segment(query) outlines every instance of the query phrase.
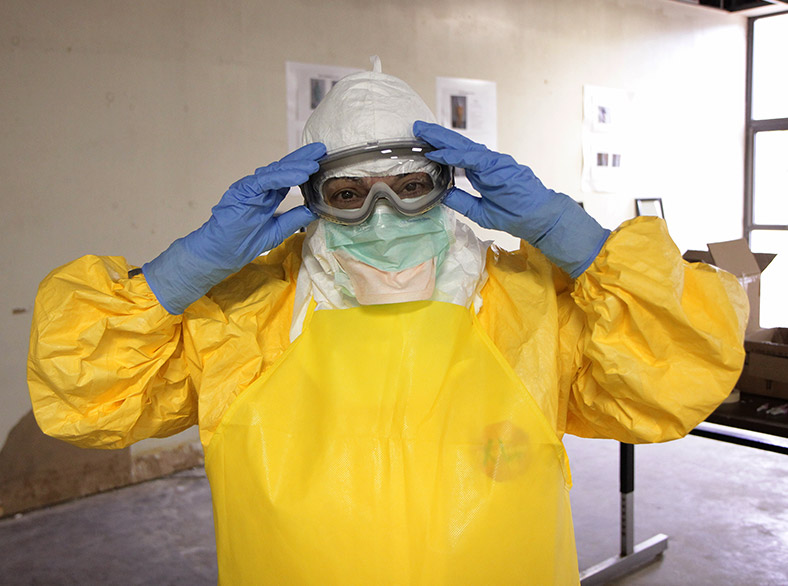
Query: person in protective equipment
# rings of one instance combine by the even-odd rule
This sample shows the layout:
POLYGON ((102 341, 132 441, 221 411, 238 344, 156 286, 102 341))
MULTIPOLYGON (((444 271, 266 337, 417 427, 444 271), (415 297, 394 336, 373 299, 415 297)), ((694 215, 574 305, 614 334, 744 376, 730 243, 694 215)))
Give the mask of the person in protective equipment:
POLYGON ((375 69, 340 80, 307 121, 302 148, 230 186, 205 224, 138 270, 120 257, 86 256, 54 271, 42 283, 37 297, 29 358, 29 387, 37 420, 46 433, 84 447, 118 448, 144 438, 167 436, 198 424, 213 498, 220 582, 230 584, 569 584, 579 582, 569 499, 570 469, 561 439, 565 433, 637 443, 666 441, 684 436, 730 393, 742 368, 747 299, 734 277, 709 265, 684 263, 660 218, 639 217, 607 232, 569 197, 546 188, 528 167, 436 124, 430 110, 410 86, 375 69), (509 253, 479 240, 458 213, 485 227, 507 231, 523 240, 520 249, 509 253), (301 186, 307 203, 276 217, 274 213, 290 187, 301 186), (480 197, 453 188, 452 167, 463 169, 480 197))

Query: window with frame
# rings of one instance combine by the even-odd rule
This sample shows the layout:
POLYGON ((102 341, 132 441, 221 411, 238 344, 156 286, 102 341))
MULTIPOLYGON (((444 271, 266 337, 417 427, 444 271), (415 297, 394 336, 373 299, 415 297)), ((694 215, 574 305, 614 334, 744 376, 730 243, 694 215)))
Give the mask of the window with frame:
POLYGON ((744 234, 754 252, 776 253, 777 257, 763 274, 761 286, 761 326, 766 327, 788 327, 788 12, 751 18, 748 23, 747 87, 744 234))

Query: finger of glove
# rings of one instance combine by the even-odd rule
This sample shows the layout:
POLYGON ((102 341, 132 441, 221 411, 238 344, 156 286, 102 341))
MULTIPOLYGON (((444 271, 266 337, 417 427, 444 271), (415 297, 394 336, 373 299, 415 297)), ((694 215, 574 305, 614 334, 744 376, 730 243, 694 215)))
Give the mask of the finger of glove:
POLYGON ((281 159, 280 163, 302 160, 310 160, 315 161, 322 157, 326 154, 326 148, 324 144, 319 142, 315 142, 303 146, 290 153, 281 159))
MULTIPOLYGON (((304 206, 298 206, 287 211, 274 219, 282 241, 289 236, 317 219, 317 217, 314 213, 304 206)), ((279 245, 278 241, 275 245, 279 245)))
POLYGON ((447 165, 471 170, 480 173, 484 173, 494 168, 501 168, 510 166, 515 167, 516 163, 507 155, 503 155, 487 150, 486 151, 453 149, 447 148, 426 153, 426 157, 431 160, 447 165))
POLYGON ((442 203, 448 207, 467 217, 478 224, 483 227, 488 227, 483 208, 483 200, 461 189, 454 187, 447 195, 442 203))
POLYGON ((264 167, 258 168, 255 172, 233 183, 228 190, 223 200, 228 197, 252 203, 260 203, 253 201, 271 190, 285 189, 302 184, 307 180, 310 174, 316 171, 319 167, 318 162, 305 160, 285 163, 276 162, 264 167))
POLYGON ((419 138, 438 148, 450 148, 464 150, 487 150, 486 146, 475 142, 460 134, 437 124, 420 121, 415 121, 413 127, 414 135, 419 138))
POLYGON ((254 234, 254 244, 250 249, 252 253, 249 257, 249 260, 261 254, 278 246, 288 237, 301 228, 312 222, 316 217, 313 213, 303 206, 299 206, 288 211, 277 217, 272 218, 260 227, 254 234))
MULTIPOLYGON (((257 193, 236 185, 226 192, 220 201, 212 210, 212 215, 218 219, 224 224, 232 224, 239 223, 252 225, 263 223, 269 219, 287 195, 289 187, 257 193)), ((250 175, 249 182, 253 182, 255 178, 250 175)))
POLYGON ((319 168, 318 162, 311 160, 299 160, 297 161, 278 162, 256 170, 254 175, 258 188, 257 194, 272 190, 275 190, 297 186, 306 182, 311 174, 316 172, 319 168))

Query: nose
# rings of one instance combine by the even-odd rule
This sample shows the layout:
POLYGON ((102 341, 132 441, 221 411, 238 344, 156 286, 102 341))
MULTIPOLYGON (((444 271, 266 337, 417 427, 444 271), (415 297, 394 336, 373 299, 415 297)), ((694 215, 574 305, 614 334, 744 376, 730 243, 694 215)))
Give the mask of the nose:
POLYGON ((379 197, 373 204, 373 214, 390 213, 396 213, 397 211, 395 207, 384 197, 379 197))

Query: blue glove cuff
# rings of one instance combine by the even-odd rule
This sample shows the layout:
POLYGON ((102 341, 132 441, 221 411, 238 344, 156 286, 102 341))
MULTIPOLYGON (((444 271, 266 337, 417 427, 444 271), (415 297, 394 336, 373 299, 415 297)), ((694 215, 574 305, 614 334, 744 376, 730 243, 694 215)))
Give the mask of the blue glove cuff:
POLYGON ((539 213, 555 219, 554 223, 537 239, 530 243, 538 248, 555 264, 563 269, 573 278, 580 276, 591 264, 598 255, 610 234, 610 230, 604 229, 571 198, 563 194, 553 192, 554 196, 540 208, 539 213))
POLYGON ((194 255, 189 246, 189 235, 173 242, 167 249, 154 259, 141 267, 149 286, 159 302, 170 314, 181 315, 189 305, 201 297, 212 287, 234 272, 232 269, 220 268, 207 269, 205 260, 194 255))

